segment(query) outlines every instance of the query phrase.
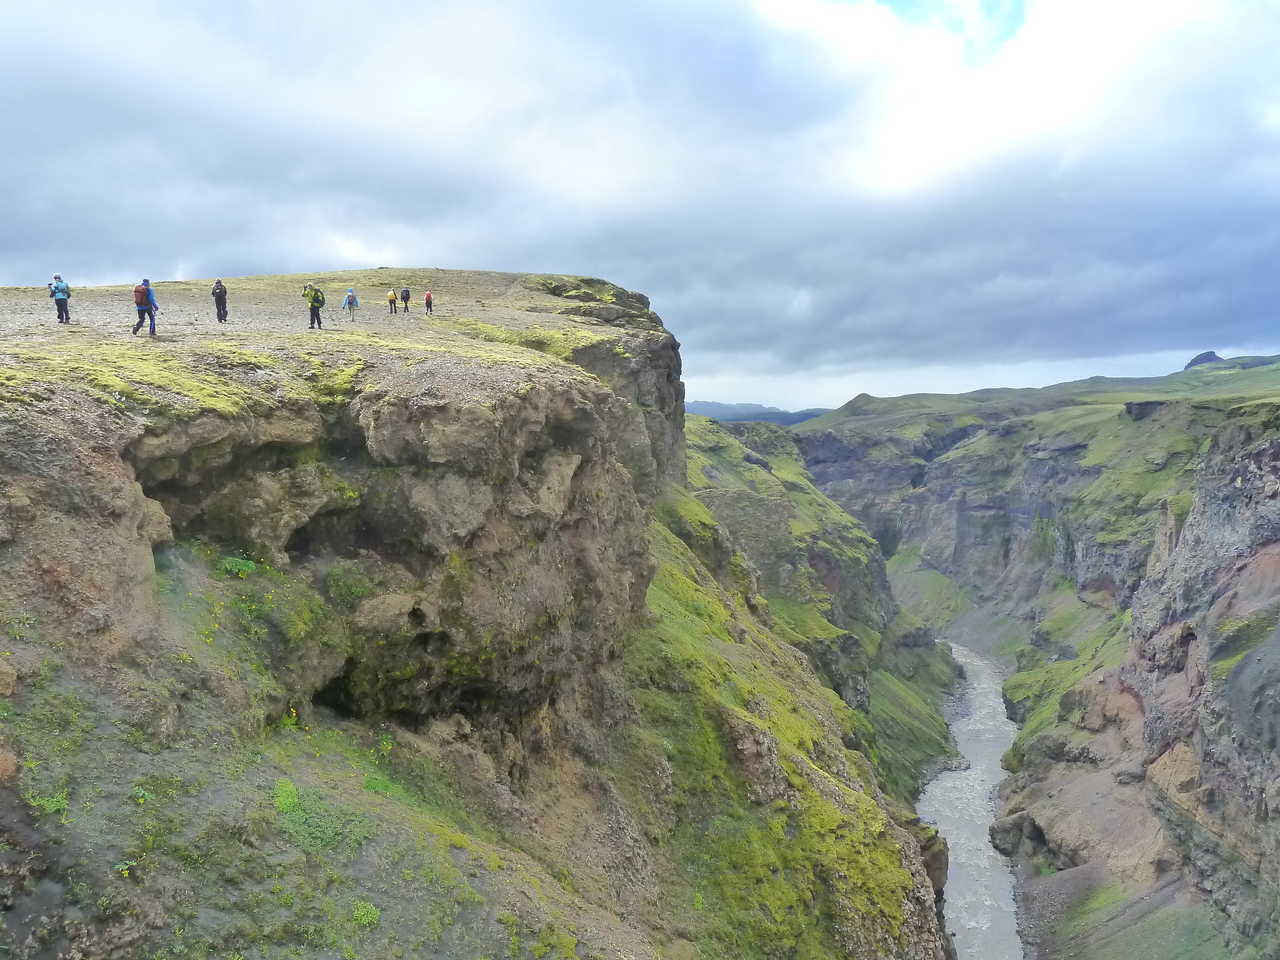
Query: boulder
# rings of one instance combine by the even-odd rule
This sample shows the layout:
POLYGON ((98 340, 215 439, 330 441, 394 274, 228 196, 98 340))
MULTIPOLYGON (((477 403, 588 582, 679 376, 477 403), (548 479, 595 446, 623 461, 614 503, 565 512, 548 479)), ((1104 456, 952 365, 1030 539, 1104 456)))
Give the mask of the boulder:
POLYGON ((1024 839, 1029 839, 1035 824, 1029 813, 1025 810, 997 820, 989 827, 989 834, 992 845, 1005 856, 1015 856, 1022 848, 1024 839))

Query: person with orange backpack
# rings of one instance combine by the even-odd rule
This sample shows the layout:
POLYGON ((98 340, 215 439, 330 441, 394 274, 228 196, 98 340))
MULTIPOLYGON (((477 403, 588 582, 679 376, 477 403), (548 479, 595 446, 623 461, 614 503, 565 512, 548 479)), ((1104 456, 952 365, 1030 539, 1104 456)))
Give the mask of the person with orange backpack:
POLYGON ((428 289, 425 293, 423 298, 424 306, 424 313, 430 315, 433 313, 433 297, 432 292, 428 289))
POLYGON ((156 335, 156 314, 160 310, 153 290, 148 279, 144 279, 133 288, 134 302, 138 316, 138 320, 131 330, 135 336, 149 319, 150 323, 149 335, 153 337, 156 335))
POLYGON ((389 290, 387 294, 387 298, 389 306, 389 314, 393 315, 397 313, 397 308, 398 300, 397 295, 394 290, 389 290))

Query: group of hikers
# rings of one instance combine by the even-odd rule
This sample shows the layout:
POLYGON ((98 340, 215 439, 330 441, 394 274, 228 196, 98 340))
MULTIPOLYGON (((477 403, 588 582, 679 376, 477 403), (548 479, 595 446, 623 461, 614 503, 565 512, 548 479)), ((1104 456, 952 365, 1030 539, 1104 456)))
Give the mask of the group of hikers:
MULTIPOLYGON (((134 305, 137 312, 137 321, 131 329, 134 336, 149 323, 149 336, 156 336, 156 316, 160 309, 149 279, 145 278, 133 288, 134 305)), ((56 272, 48 285, 49 297, 54 300, 59 324, 71 323, 69 307, 70 287, 56 272)), ((321 310, 326 304, 324 291, 314 284, 308 282, 303 289, 303 297, 309 307, 310 319, 309 329, 323 329, 321 310)), ((222 279, 217 278, 211 290, 217 322, 225 324, 228 320, 228 291, 222 279)), ((398 293, 393 289, 387 293, 390 314, 398 313, 398 305, 402 304, 404 313, 408 314, 411 291, 406 285, 398 293)), ((353 323, 360 302, 354 288, 348 288, 340 308, 347 311, 349 320, 353 323)), ((433 314, 433 294, 428 288, 423 295, 424 315, 433 314)))
MULTIPOLYGON (((309 329, 323 329, 321 310, 326 304, 326 298, 322 289, 308 282, 303 288, 303 296, 310 308, 310 320, 309 329)), ((403 304, 403 312, 408 315, 411 296, 410 287, 404 286, 398 293, 393 289, 388 291, 387 296, 390 314, 397 314, 399 302, 403 304)), ((339 309, 347 311, 349 320, 354 322, 356 312, 360 305, 359 298, 353 288, 348 288, 339 309)), ((433 315, 433 294, 429 289, 424 292, 423 299, 424 315, 433 315)))

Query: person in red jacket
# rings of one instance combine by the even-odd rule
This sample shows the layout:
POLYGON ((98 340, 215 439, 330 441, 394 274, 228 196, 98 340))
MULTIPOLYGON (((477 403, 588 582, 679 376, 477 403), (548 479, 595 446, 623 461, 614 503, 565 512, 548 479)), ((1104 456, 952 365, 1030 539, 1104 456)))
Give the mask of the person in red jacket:
POLYGON ((432 292, 428 289, 424 294, 423 303, 424 301, 424 313, 430 315, 433 311, 433 297, 432 292))

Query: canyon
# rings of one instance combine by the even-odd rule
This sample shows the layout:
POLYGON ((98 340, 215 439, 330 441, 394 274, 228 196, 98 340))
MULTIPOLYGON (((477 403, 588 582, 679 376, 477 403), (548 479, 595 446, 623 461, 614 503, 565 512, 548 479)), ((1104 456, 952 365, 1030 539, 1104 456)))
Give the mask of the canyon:
MULTIPOLYGON (((1277 957, 1277 873, 1272 861, 1280 601, 1280 365, 1275 358, 1213 359, 1168 377, 885 399, 865 396, 794 425, 686 417, 679 345, 644 296, 598 278, 449 271, 354 271, 315 276, 232 278, 233 324, 212 330, 201 283, 156 284, 166 313, 155 341, 130 339, 118 315, 123 289, 89 288, 77 297, 76 325, 53 333, 23 319, 32 291, 0 289, 0 944, 15 958, 477 958, 970 960, 964 906, 989 883, 1013 897, 1028 958, 1277 957), (302 282, 331 288, 431 285, 437 314, 300 329, 302 282), (940 811, 976 810, 950 850, 940 811)), ((1016 952, 1011 908, 993 921, 1016 952)))

